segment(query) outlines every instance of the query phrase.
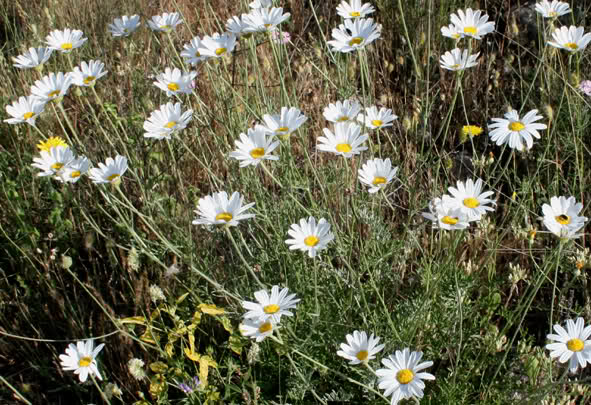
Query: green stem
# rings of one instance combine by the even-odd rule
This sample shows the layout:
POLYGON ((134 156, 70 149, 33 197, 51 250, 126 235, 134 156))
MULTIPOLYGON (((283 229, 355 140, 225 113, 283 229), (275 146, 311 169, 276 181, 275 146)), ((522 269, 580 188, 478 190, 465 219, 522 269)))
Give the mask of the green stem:
POLYGON ((265 286, 259 279, 252 268, 252 266, 248 264, 237 244, 228 226, 224 226, 224 229, 226 232, 240 258, 243 264, 250 274, 259 285, 263 288, 265 288, 265 286))

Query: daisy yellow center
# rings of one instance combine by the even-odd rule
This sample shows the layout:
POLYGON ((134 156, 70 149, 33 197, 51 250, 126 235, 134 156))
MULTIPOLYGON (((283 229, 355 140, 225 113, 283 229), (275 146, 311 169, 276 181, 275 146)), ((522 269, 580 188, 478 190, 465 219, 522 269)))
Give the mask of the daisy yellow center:
POLYGON ((226 222, 228 222, 232 220, 233 219, 233 215, 227 212, 223 212, 215 216, 216 221, 217 220, 222 220, 226 222))
POLYGON ((375 176, 372 182, 373 185, 378 185, 387 183, 386 182, 386 178, 378 176, 375 176))
POLYGON ((319 240, 316 236, 312 235, 310 236, 309 236, 304 239, 304 243, 306 246, 313 247, 317 245, 319 241, 319 240))
POLYGON ((129 31, 127 28, 123 28, 123 32, 126 33, 130 32, 129 31))
POLYGON ((575 338, 568 340, 566 344, 568 349, 573 352, 579 352, 583 350, 584 348, 584 343, 581 339, 575 338))
POLYGON ((96 77, 91 75, 91 76, 86 77, 83 81, 85 85, 86 83, 87 85, 93 82, 94 80, 95 82, 96 77))
POLYGON ((477 34, 477 30, 475 26, 469 26, 464 28, 464 33, 467 34, 471 35, 475 35, 477 34))
POLYGON ((171 26, 169 25, 162 25, 161 28, 163 30, 167 30, 171 29, 171 26))
POLYGON ((272 330, 272 324, 269 322, 264 322, 258 329, 258 330, 260 333, 264 333, 268 332, 272 330))
POLYGON ((289 132, 289 128, 287 127, 281 127, 277 129, 274 131, 277 133, 282 133, 289 132))
POLYGON ((60 91, 59 90, 55 90, 51 92, 48 95, 48 97, 52 98, 57 97, 60 93, 60 91))
POLYGON ((550 11, 548 14, 549 17, 555 17, 557 16, 557 12, 553 11, 550 11))
POLYGON ((169 83, 167 86, 167 88, 171 91, 178 91, 180 87, 177 83, 169 83))
POLYGON ((445 216, 440 220, 445 224, 450 225, 454 225, 458 223, 459 219, 457 217, 445 216))
POLYGON ((454 39, 458 39, 460 38, 460 34, 456 33, 454 34, 453 34, 450 36, 454 39))
POLYGON ((33 117, 34 113, 32 112, 28 112, 24 114, 23 115, 23 119, 26 120, 31 119, 29 118, 33 117))
POLYGON ((343 153, 347 153, 351 151, 352 149, 352 147, 348 144, 346 143, 336 144, 336 150, 339 152, 343 153))
POLYGON ((555 219, 559 224, 563 225, 567 225, 571 223, 571 219, 568 215, 562 214, 557 216, 556 215, 555 219))
POLYGON ((461 65, 459 64, 454 64, 450 66, 452 67, 450 68, 455 69, 459 69, 461 65))
POLYGON ((566 43, 565 46, 566 47, 573 50, 577 50, 579 47, 576 43, 572 42, 568 42, 570 43, 566 43))
POLYGON ((356 358, 360 361, 365 361, 368 357, 368 351, 364 350, 360 350, 356 355, 356 358))
POLYGON ((218 47, 215 51, 216 55, 219 56, 220 56, 226 53, 227 49, 223 47, 219 48, 218 47))
POLYGON ((269 304, 264 307, 263 310, 266 314, 273 314, 279 311, 280 310, 280 306, 276 304, 269 304))
POLYGON ((382 126, 383 122, 382 120, 378 120, 376 119, 371 121, 372 125, 378 127, 382 126))
POLYGON ((350 16, 353 17, 360 17, 361 13, 360 15, 360 12, 356 11, 352 11, 351 13, 350 11, 350 16))
POLYGON ((511 122, 508 127, 510 131, 520 131, 524 129, 525 127, 526 126, 522 123, 518 121, 514 121, 516 122, 511 122))
POLYGON ((121 176, 118 174, 113 174, 107 177, 108 182, 109 181, 112 182, 121 176))
POLYGON ((268 28, 272 26, 272 24, 264 24, 264 27, 268 29, 268 28))
POLYGON ((71 50, 73 46, 73 44, 69 42, 61 44, 61 49, 66 50, 71 50))
POLYGON ((92 362, 92 358, 87 356, 80 358, 78 365, 81 367, 89 367, 92 362))
POLYGON ((477 199, 472 197, 468 197, 463 200, 463 203, 466 207, 471 208, 475 208, 479 206, 480 204, 480 203, 477 199))
POLYGON ((472 125, 465 125, 467 126, 463 126, 462 130, 465 135, 476 136, 480 135, 483 131, 484 130, 480 127, 472 125))
POLYGON ((363 38, 359 37, 355 37, 351 39, 348 44, 350 46, 359 45, 363 42, 363 38))
POLYGON ((340 122, 344 122, 349 120, 349 117, 345 115, 345 116, 340 117, 335 121, 340 122))
POLYGON ((81 176, 81 172, 79 171, 73 171, 70 175, 71 178, 77 178, 81 176))
POLYGON ((259 159, 263 157, 265 154, 265 149, 261 147, 257 148, 255 148, 250 151, 249 153, 251 157, 255 159, 259 159))
POLYGON ((65 164, 57 162, 52 165, 51 166, 52 169, 56 170, 60 170, 64 165, 65 164))
POLYGON ((164 125, 165 128, 170 129, 174 128, 177 124, 177 122, 173 121, 171 121, 164 125))
POLYGON ((401 384, 404 385, 409 383, 413 380, 414 376, 414 373, 409 369, 402 369, 397 372, 396 377, 397 381, 401 384))

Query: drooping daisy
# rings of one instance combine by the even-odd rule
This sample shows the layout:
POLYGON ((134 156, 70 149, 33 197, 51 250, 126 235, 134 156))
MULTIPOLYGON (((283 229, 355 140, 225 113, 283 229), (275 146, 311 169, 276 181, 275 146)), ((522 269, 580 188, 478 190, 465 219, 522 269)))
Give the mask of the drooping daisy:
POLYGON ((231 33, 238 37, 242 36, 247 37, 258 30, 255 26, 252 26, 245 20, 246 14, 242 14, 242 17, 234 16, 227 20, 226 25, 226 30, 231 33))
POLYGON ((73 160, 69 162, 66 166, 64 166, 57 177, 60 180, 65 183, 76 183, 80 179, 83 174, 87 173, 90 167, 90 162, 88 158, 84 156, 78 156, 73 160))
POLYGON ((535 109, 530 111, 520 119, 517 111, 513 110, 505 114, 505 118, 494 118, 491 120, 495 123, 489 125, 489 135, 492 141, 499 145, 508 144, 508 146, 519 151, 523 151, 525 142, 527 151, 533 147, 533 137, 540 139, 540 135, 538 131, 547 128, 546 124, 534 123, 544 117, 537 114, 539 110, 535 109))
POLYGON ((243 198, 239 192, 234 192, 229 199, 227 193, 223 191, 199 199, 197 209, 195 212, 199 217, 191 222, 195 225, 214 225, 237 226, 239 221, 255 217, 255 214, 248 214, 245 212, 256 204, 250 203, 243 206, 243 198))
POLYGON ((294 107, 282 107, 279 114, 266 114, 262 117, 265 123, 263 127, 266 131, 285 140, 302 125, 309 119, 298 109, 294 107))
POLYGON ((317 224, 315 217, 310 217, 307 219, 300 219, 299 224, 291 224, 288 234, 292 239, 285 240, 285 243, 289 245, 289 250, 300 250, 308 253, 308 256, 312 258, 316 256, 320 251, 325 249, 329 242, 330 242, 334 239, 334 235, 330 230, 330 224, 323 218, 320 219, 317 224))
POLYGON ((245 167, 249 165, 257 166, 263 160, 279 160, 277 156, 272 155, 272 152, 276 149, 280 142, 278 141, 273 142, 273 137, 268 135, 264 128, 258 125, 255 129, 249 128, 247 134, 243 133, 240 134, 240 140, 235 141, 236 150, 229 153, 229 156, 240 161, 239 166, 241 167, 245 167))
POLYGON ((70 343, 66 350, 66 354, 62 354, 59 356, 63 370, 66 371, 74 371, 74 374, 78 375, 80 382, 85 382, 89 375, 95 375, 99 380, 103 380, 98 370, 96 357, 103 348, 105 344, 100 344, 94 349, 94 341, 90 339, 84 342, 79 340, 75 345, 70 343))
POLYGON ((591 365, 591 340, 587 340, 591 334, 591 324, 584 328, 584 321, 582 317, 578 317, 575 322, 571 319, 566 320, 566 331, 561 325, 557 324, 553 326, 554 330, 557 334, 548 334, 547 339, 558 342, 556 343, 550 343, 545 346, 550 351, 550 357, 553 359, 558 357, 560 363, 564 363, 569 359, 569 371, 574 374, 578 367, 584 368, 589 362, 591 365))
POLYGON ((343 122, 352 121, 356 119, 361 110, 361 106, 358 101, 354 100, 347 99, 342 102, 338 101, 335 103, 328 104, 330 105, 324 109, 323 114, 326 120, 332 122, 336 123, 343 122))
POLYGON ((48 60, 54 50, 51 48, 40 47, 36 48, 31 47, 28 51, 21 55, 11 58, 16 63, 13 66, 20 69, 25 69, 34 68, 44 64, 48 60))
POLYGON ((58 146, 52 148, 47 151, 43 150, 40 153, 40 157, 33 158, 32 166, 41 170, 42 171, 36 175, 40 177, 56 175, 60 175, 63 168, 67 165, 74 159, 74 155, 71 149, 66 146, 58 146))
POLYGON ((154 138, 159 140, 164 139, 171 139, 172 134, 182 131, 192 119, 193 110, 189 109, 183 112, 180 101, 174 104, 171 102, 160 106, 160 109, 153 111, 148 119, 144 123, 143 127, 146 132, 143 137, 150 138, 154 138))
POLYGON ((360 146, 370 137, 366 134, 360 135, 361 127, 354 123, 343 122, 335 124, 335 131, 334 133, 327 128, 322 129, 325 136, 317 138, 318 144, 317 149, 322 151, 331 152, 344 157, 349 158, 360 153, 365 150, 367 150, 367 146, 360 146))
POLYGON ((352 52, 365 47, 380 37, 381 35, 377 25, 372 18, 356 18, 354 19, 345 19, 344 24, 340 24, 339 27, 332 30, 332 34, 333 40, 326 42, 332 46, 332 50, 344 53, 352 52))
POLYGON ((184 45, 184 49, 179 55, 184 58, 186 63, 190 63, 191 65, 195 65, 210 58, 206 56, 200 54, 198 50, 201 46, 201 38, 197 37, 192 38, 190 42, 184 45))
POLYGON ((105 163, 99 163, 99 168, 91 168, 89 171, 89 178, 96 184, 103 184, 110 183, 114 185, 120 184, 122 175, 127 171, 128 167, 127 158, 118 154, 115 159, 108 157, 105 163))
POLYGON ((60 146, 66 147, 68 146, 67 144, 62 138, 58 137, 51 137, 46 140, 47 141, 42 141, 37 144, 37 148, 41 151, 47 151, 47 152, 52 148, 60 146))
POLYGON ((81 62, 80 67, 76 66, 71 74, 72 79, 72 83, 78 86, 82 86, 87 87, 94 86, 97 80, 107 74, 108 72, 103 70, 105 64, 98 60, 92 60, 87 63, 85 61, 81 62))
POLYGON ((380 352, 386 345, 382 344, 378 345, 380 338, 371 334, 368 340, 367 334, 364 330, 360 332, 356 330, 351 334, 346 334, 346 339, 347 343, 340 343, 341 350, 337 351, 337 355, 349 360, 349 364, 354 365, 369 361, 369 360, 374 359, 376 354, 380 352))
POLYGON ((35 125, 36 119, 44 110, 45 102, 33 96, 29 96, 27 97, 21 96, 18 101, 14 101, 11 105, 6 105, 6 112, 14 118, 5 119, 4 122, 11 124, 17 124, 25 122, 31 125, 35 125))
POLYGON ((242 301, 242 305, 247 311, 242 318, 251 319, 255 319, 261 321, 271 321, 278 324, 282 315, 289 316, 293 316, 293 314, 289 309, 295 308, 300 299, 296 298, 296 294, 288 294, 289 288, 284 288, 280 290, 278 285, 272 287, 270 296, 266 290, 261 290, 254 293, 257 302, 242 301))
POLYGON ((130 16, 125 15, 120 18, 115 18, 112 24, 108 24, 108 29, 113 37, 126 37, 132 34, 140 25, 140 18, 138 15, 134 15, 130 16))
POLYGON ((385 390, 384 396, 388 396, 392 395, 391 401, 391 405, 395 405, 401 400, 407 398, 415 397, 419 399, 423 397, 423 390, 425 387, 423 380, 436 380, 432 374, 420 371, 434 365, 431 361, 420 363, 423 353, 421 352, 411 352, 407 347, 402 351, 398 350, 387 358, 382 359, 382 363, 386 368, 377 370, 376 374, 379 378, 378 380, 379 388, 385 390))
POLYGON ((458 48, 454 48, 452 51, 448 51, 440 57, 440 64, 441 68, 453 71, 458 71, 462 70, 478 65, 477 59, 479 55, 479 53, 473 55, 469 55, 467 50, 462 50, 458 48))
POLYGON ((362 165, 362 168, 358 170, 359 178, 360 181, 370 187, 368 190, 369 193, 375 193, 386 186, 395 178, 398 168, 396 167, 392 168, 391 162, 389 158, 385 159, 376 158, 368 161, 362 165))
POLYGON ((265 8, 273 6, 272 5, 272 0, 255 0, 250 3, 249 2, 249 7, 253 9, 265 8))
POLYGON ((87 41, 87 38, 82 38, 83 32, 79 30, 72 30, 67 28, 62 31, 58 30, 55 30, 49 33, 46 38, 46 43, 53 49, 63 53, 70 53, 74 49, 78 48, 87 41))
POLYGON ((198 51, 201 55, 209 57, 218 58, 222 57, 227 54, 231 53, 235 48, 237 39, 235 34, 229 33, 224 33, 220 35, 219 33, 215 33, 211 36, 205 36, 201 42, 201 45, 198 49, 198 51))
POLYGON ((458 14, 452 13, 450 17, 451 22, 456 26, 456 30, 462 38, 468 36, 480 40, 485 35, 494 31, 495 27, 495 22, 488 22, 489 15, 483 14, 480 10, 474 11, 469 7, 466 11, 458 10, 458 14))
POLYGON ((271 32, 276 30, 278 25, 290 18, 290 13, 283 14, 283 8, 274 8, 259 8, 253 9, 250 13, 243 16, 243 22, 254 29, 258 32, 271 32))
POLYGON ((566 50, 573 53, 584 50, 591 40, 591 33, 584 34, 584 28, 572 26, 568 27, 564 26, 556 29, 552 34, 554 41, 549 41, 548 44, 554 47, 566 50))
POLYGON ((183 22, 178 12, 174 12, 172 13, 163 13, 162 15, 158 15, 154 16, 147 22, 149 27, 156 32, 163 32, 168 33, 175 29, 177 25, 183 22))
POLYGON ((459 208, 463 214, 467 216, 468 221, 477 221, 488 211, 494 211, 494 208, 488 204, 494 205, 496 201, 487 198, 495 193, 491 191, 482 192, 483 181, 479 179, 474 183, 472 179, 468 179, 465 183, 457 180, 457 187, 449 187, 448 190, 452 196, 444 195, 442 199, 442 204, 449 205, 453 208, 459 208))
POLYGON ((256 319, 245 319, 239 326, 239 330, 243 336, 246 336, 256 340, 256 342, 260 342, 272 334, 275 329, 277 325, 271 320, 267 320, 263 321, 256 319))
POLYGON ((69 74, 65 74, 61 72, 55 73, 51 72, 39 80, 37 80, 31 88, 32 95, 44 103, 54 100, 59 100, 66 95, 72 82, 72 78, 69 74))
POLYGON ((191 71, 184 73, 178 68, 173 69, 166 67, 164 72, 156 76, 156 80, 153 84, 164 91, 165 91, 167 96, 177 95, 182 93, 185 94, 191 94, 193 90, 191 83, 192 81, 197 75, 197 71, 191 71))
POLYGON ((536 2, 535 10, 545 18, 555 18, 567 14, 571 11, 569 4, 565 2, 554 0, 551 3, 547 0, 543 0, 537 4, 536 2))
POLYGON ((451 38, 455 40, 459 40, 463 37, 463 33, 460 29, 460 28, 453 24, 448 25, 450 26, 445 27, 445 26, 441 28, 441 32, 443 36, 451 38))
POLYGON ((387 109, 383 107, 378 110, 377 106, 373 106, 365 109, 364 113, 360 113, 357 117, 358 121, 365 124, 365 126, 371 129, 378 129, 393 126, 392 122, 398 118, 395 114, 393 114, 391 109, 387 109))
POLYGON ((572 196, 567 198, 563 196, 555 197, 550 198, 550 205, 543 203, 542 210, 544 215, 543 220, 544 224, 552 233, 561 238, 566 238, 570 239, 577 238, 582 235, 577 233, 584 227, 588 217, 580 216, 579 214, 583 208, 583 203, 577 203, 575 197, 572 196))
POLYGON ((444 204, 441 198, 436 198, 429 203, 429 212, 423 212, 421 216, 431 221, 433 228, 438 229, 453 230, 464 229, 469 226, 469 222, 468 217, 464 214, 460 208, 456 208, 454 204, 444 204))
POLYGON ((369 3, 361 3, 361 0, 352 0, 348 1, 342 1, 338 7, 337 5, 337 12, 341 17, 346 19, 357 18, 364 18, 375 11, 375 8, 369 3))

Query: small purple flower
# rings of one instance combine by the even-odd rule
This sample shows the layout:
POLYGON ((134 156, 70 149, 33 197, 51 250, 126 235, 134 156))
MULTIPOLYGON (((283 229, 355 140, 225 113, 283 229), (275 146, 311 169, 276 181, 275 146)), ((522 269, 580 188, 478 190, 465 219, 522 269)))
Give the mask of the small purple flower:
POLYGON ((179 383, 179 387, 185 394, 189 395, 193 393, 199 387, 201 383, 197 376, 196 375, 193 379, 182 383, 179 383))
POLYGON ((291 43, 291 37, 289 32, 272 31, 272 39, 275 43, 284 44, 291 43))
POLYGON ((579 88, 585 95, 590 96, 591 96, 591 80, 585 80, 580 83, 579 88))

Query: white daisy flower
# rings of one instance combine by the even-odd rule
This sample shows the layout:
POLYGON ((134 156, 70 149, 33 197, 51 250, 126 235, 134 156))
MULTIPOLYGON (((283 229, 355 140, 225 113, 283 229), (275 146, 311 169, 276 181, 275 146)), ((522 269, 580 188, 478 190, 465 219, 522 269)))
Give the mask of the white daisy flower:
POLYGON ((383 107, 378 110, 377 106, 373 106, 365 109, 364 114, 360 113, 357 117, 358 121, 365 124, 365 126, 371 129, 378 129, 393 126, 392 122, 398 118, 395 114, 393 114, 391 109, 387 109, 383 107))
POLYGON ((245 319, 239 326, 239 330, 243 336, 246 336, 256 340, 256 342, 260 342, 272 334, 275 329, 277 325, 271 320, 262 321, 258 319, 245 319))
POLYGON ((240 136, 240 140, 236 140, 235 143, 237 150, 230 152, 229 156, 240 161, 239 166, 244 167, 251 165, 256 166, 264 160, 279 160, 277 156, 272 155, 272 152, 276 149, 280 142, 278 141, 273 142, 273 137, 268 135, 264 128, 260 126, 256 126, 255 129, 249 128, 247 134, 241 133, 240 136))
POLYGON ((588 217, 580 216, 579 214, 583 208, 583 203, 577 203, 575 197, 572 196, 567 198, 563 196, 555 197, 550 198, 550 205, 543 203, 542 210, 544 215, 543 220, 544 225, 554 234, 561 238, 566 238, 570 239, 577 238, 582 235, 577 233, 584 227, 588 217))
POLYGON ((192 119, 193 110, 189 109, 183 112, 180 101, 174 104, 169 102, 160 106, 160 109, 153 111, 148 119, 144 123, 143 127, 146 132, 143 137, 150 138, 154 138, 159 140, 164 139, 171 139, 171 135, 182 131, 192 119))
POLYGON ((253 26, 245 20, 246 14, 242 14, 242 17, 234 16, 227 20, 226 25, 226 30, 231 33, 238 37, 242 36, 247 37, 253 33, 257 31, 257 27, 253 26))
POLYGON ((194 212, 200 217, 191 222, 195 225, 216 225, 237 226, 239 221, 255 217, 255 214, 250 214, 244 213, 249 209, 255 205, 255 203, 250 203, 243 206, 243 198, 239 192, 234 192, 229 199, 227 193, 222 191, 199 199, 197 210, 194 212))
POLYGON ((335 103, 328 104, 330 105, 324 109, 323 114, 326 120, 332 122, 336 123, 343 122, 352 121, 356 119, 361 110, 361 106, 358 101, 354 100, 347 99, 342 102, 338 101, 335 103))
POLYGON ((108 24, 108 30, 112 35, 114 37, 126 37, 132 34, 140 25, 140 18, 138 15, 134 15, 130 16, 125 15, 120 18, 115 18, 112 24, 108 24))
POLYGON ((280 113, 271 115, 266 113, 263 117, 264 125, 263 127, 266 131, 285 140, 303 124, 309 119, 298 109, 294 107, 282 107, 280 113))
POLYGON ((103 184, 110 183, 115 185, 119 185, 121 181, 121 176, 127 171, 128 167, 127 158, 118 154, 115 159, 108 157, 105 163, 99 163, 99 168, 91 168, 89 171, 89 178, 96 184, 103 184))
POLYGON ((148 25, 153 31, 158 32, 163 32, 168 33, 175 29, 177 25, 181 24, 182 20, 178 12, 171 13, 164 13, 160 15, 153 16, 151 20, 148 20, 148 25))
POLYGON ((542 130, 548 127, 544 124, 534 122, 543 118, 543 116, 537 114, 539 110, 535 109, 528 112, 521 120, 517 111, 513 110, 505 114, 505 118, 494 118, 491 120, 495 123, 489 125, 489 135, 492 141, 499 145, 508 144, 510 148, 515 149, 519 151, 523 151, 525 142, 527 151, 533 147, 533 137, 540 139, 540 135, 538 130, 542 130))
POLYGON ((443 36, 451 38, 455 40, 459 40, 463 37, 463 33, 460 29, 460 28, 453 24, 448 25, 450 26, 445 27, 445 26, 441 28, 441 32, 443 36))
POLYGON ((48 60, 54 50, 51 48, 40 47, 36 48, 31 47, 28 51, 21 55, 12 58, 13 61, 16 62, 13 66, 20 69, 25 69, 34 68, 44 64, 48 60))
POLYGON ((250 8, 254 9, 267 8, 272 6, 272 0, 253 0, 249 5, 250 8))
POLYGON ((558 342, 545 345, 546 349, 550 350, 550 357, 553 359, 558 357, 560 363, 564 363, 569 359, 569 371, 574 374, 578 367, 584 368, 589 362, 591 365, 591 340, 587 340, 591 334, 591 325, 584 327, 584 319, 580 317, 574 321, 570 319, 566 321, 566 331, 561 325, 557 324, 553 326, 554 330, 557 334, 548 334, 547 339, 558 342))
POLYGON ((330 231, 330 225, 323 217, 316 224, 316 220, 313 216, 306 219, 300 219, 299 224, 292 224, 287 234, 293 238, 286 240, 285 243, 289 245, 289 250, 300 250, 308 253, 308 256, 312 258, 316 256, 320 251, 325 249, 329 242, 330 242, 334 239, 334 235, 330 231))
POLYGON ((341 350, 337 351, 337 355, 338 355, 350 361, 349 364, 354 365, 362 363, 366 363, 370 360, 375 358, 375 355, 381 351, 386 346, 383 344, 378 345, 380 338, 371 334, 368 340, 367 334, 364 330, 360 332, 356 330, 351 334, 346 334, 346 339, 347 343, 340 343, 341 350))
POLYGON ((479 53, 473 55, 469 55, 467 50, 462 50, 458 48, 454 48, 452 51, 448 51, 440 57, 440 64, 441 68, 453 71, 458 71, 462 70, 478 65, 477 59, 479 55, 479 53))
POLYGON ((40 157, 34 158, 31 166, 36 167, 42 171, 36 175, 40 177, 57 175, 58 176, 62 173, 62 169, 74 160, 74 155, 71 149, 67 146, 56 146, 58 147, 53 147, 48 150, 40 150, 40 157))
POLYGON ((67 28, 62 31, 58 30, 55 30, 49 33, 46 38, 46 43, 53 49, 59 51, 63 53, 70 53, 74 49, 78 48, 87 41, 87 38, 82 38, 83 32, 79 30, 72 30, 67 28))
POLYGON ((549 41, 548 44, 554 47, 566 50, 570 52, 576 52, 584 50, 591 40, 591 33, 584 34, 584 28, 572 26, 568 27, 564 26, 555 30, 552 35, 554 41, 549 41))
POLYGON ((289 290, 286 288, 279 290, 279 286, 274 285, 271 290, 271 295, 265 290, 261 290, 254 293, 257 302, 242 301, 242 305, 247 311, 242 318, 251 319, 255 319, 262 322, 269 321, 278 324, 282 315, 289 316, 293 316, 293 314, 289 309, 295 308, 300 299, 296 299, 296 294, 288 294, 289 290))
POLYGON ((357 18, 364 18, 375 11, 375 8, 369 3, 361 3, 361 0, 352 0, 348 1, 342 1, 338 7, 337 5, 337 12, 341 17, 346 19, 357 18))
POLYGON ((195 65, 210 58, 206 56, 200 54, 198 50, 202 45, 200 38, 196 36, 192 39, 191 39, 190 43, 184 45, 184 49, 179 55, 184 58, 186 63, 190 63, 191 65, 195 65))
POLYGON ((368 190, 369 193, 375 193, 389 184, 396 176, 398 169, 397 167, 392 168, 391 162, 389 158, 385 159, 375 158, 364 163, 358 171, 360 181, 370 187, 368 190))
POLYGON ((489 15, 483 14, 480 10, 474 11, 469 7, 466 11, 458 10, 458 14, 453 13, 450 17, 451 22, 455 25, 457 30, 462 38, 466 36, 480 40, 485 35, 494 31, 495 27, 495 22, 488 22, 489 15))
POLYGON ((99 380, 103 380, 98 370, 96 357, 103 348, 105 344, 100 344, 94 349, 94 341, 90 339, 84 342, 78 341, 76 345, 70 343, 66 350, 66 354, 62 354, 59 356, 63 370, 66 371, 74 371, 74 374, 78 375, 80 382, 85 382, 89 375, 95 375, 99 380))
POLYGON ((491 191, 482 192, 483 181, 478 178, 475 184, 472 179, 468 179, 465 184, 461 181, 457 181, 457 188, 449 186, 448 190, 452 196, 444 195, 442 199, 442 204, 449 205, 453 208, 459 208, 463 214, 467 216, 468 221, 477 221, 488 211, 494 211, 494 208, 488 204, 494 205, 495 201, 486 197, 495 194, 491 191))
POLYGON ((554 0, 551 3, 547 0, 543 0, 537 4, 536 2, 535 10, 545 18, 554 18, 570 13, 571 11, 569 4, 565 2, 554 0))
POLYGON ((57 177, 60 180, 65 183, 75 183, 79 180, 82 175, 87 173, 90 167, 90 162, 88 158, 84 156, 79 156, 65 165, 62 169, 57 177))
POLYGON ((464 229, 469 226, 469 221, 467 215, 463 213, 460 208, 456 208, 454 204, 444 204, 441 198, 436 198, 429 203, 429 212, 422 213, 423 217, 431 221, 433 228, 438 229, 453 230, 464 229))
POLYGON ((433 365, 431 361, 420 363, 423 353, 421 352, 411 352, 407 347, 402 351, 397 350, 394 355, 390 355, 388 358, 382 359, 382 363, 386 368, 377 370, 376 374, 379 378, 378 380, 379 388, 385 390, 384 396, 388 396, 392 395, 391 401, 391 405, 395 405, 401 400, 407 398, 415 397, 419 399, 423 397, 423 390, 425 387, 423 380, 436 380, 432 374, 420 371, 433 365))
POLYGON ((72 83, 78 86, 82 86, 87 87, 94 86, 97 80, 107 74, 108 72, 103 70, 105 64, 97 60, 92 60, 87 63, 82 61, 80 67, 76 66, 70 74, 72 78, 72 83))
POLYGON ((215 33, 211 36, 205 36, 201 42, 201 46, 197 49, 201 55, 214 58, 219 58, 232 52, 236 46, 237 36, 231 33, 224 33, 220 35, 219 33, 215 33))
POLYGON ((378 26, 374 22, 372 18, 357 18, 353 19, 345 19, 344 24, 340 24, 339 27, 332 30, 332 34, 333 40, 326 42, 332 46, 332 50, 345 53, 351 52, 364 47, 377 39, 381 36, 378 26))
POLYGON ((168 97, 181 94, 191 94, 193 90, 191 84, 192 80, 197 76, 197 71, 192 71, 184 73, 178 68, 173 69, 166 67, 164 72, 157 75, 156 80, 153 84, 165 92, 168 97))
POLYGON ((36 119, 44 110, 45 102, 33 96, 29 96, 27 97, 21 96, 18 101, 14 101, 11 105, 6 105, 6 112, 14 118, 5 119, 4 122, 11 124, 17 124, 25 122, 31 125, 35 125, 36 119))
POLYGON ((72 82, 72 78, 69 74, 65 74, 61 72, 55 73, 51 72, 39 80, 37 80, 31 88, 32 95, 44 103, 54 100, 59 100, 66 95, 72 82))
POLYGON ((324 136, 317 139, 318 142, 317 149, 322 151, 331 152, 344 157, 349 158, 360 153, 365 150, 367 150, 367 146, 360 146, 370 137, 366 134, 360 135, 361 127, 354 123, 343 122, 335 124, 335 130, 334 134, 327 128, 323 128, 324 136))
POLYGON ((283 8, 274 8, 258 8, 254 9, 248 14, 242 15, 243 22, 254 29, 258 32, 268 32, 275 31, 278 25, 290 18, 290 13, 283 14, 283 8))

